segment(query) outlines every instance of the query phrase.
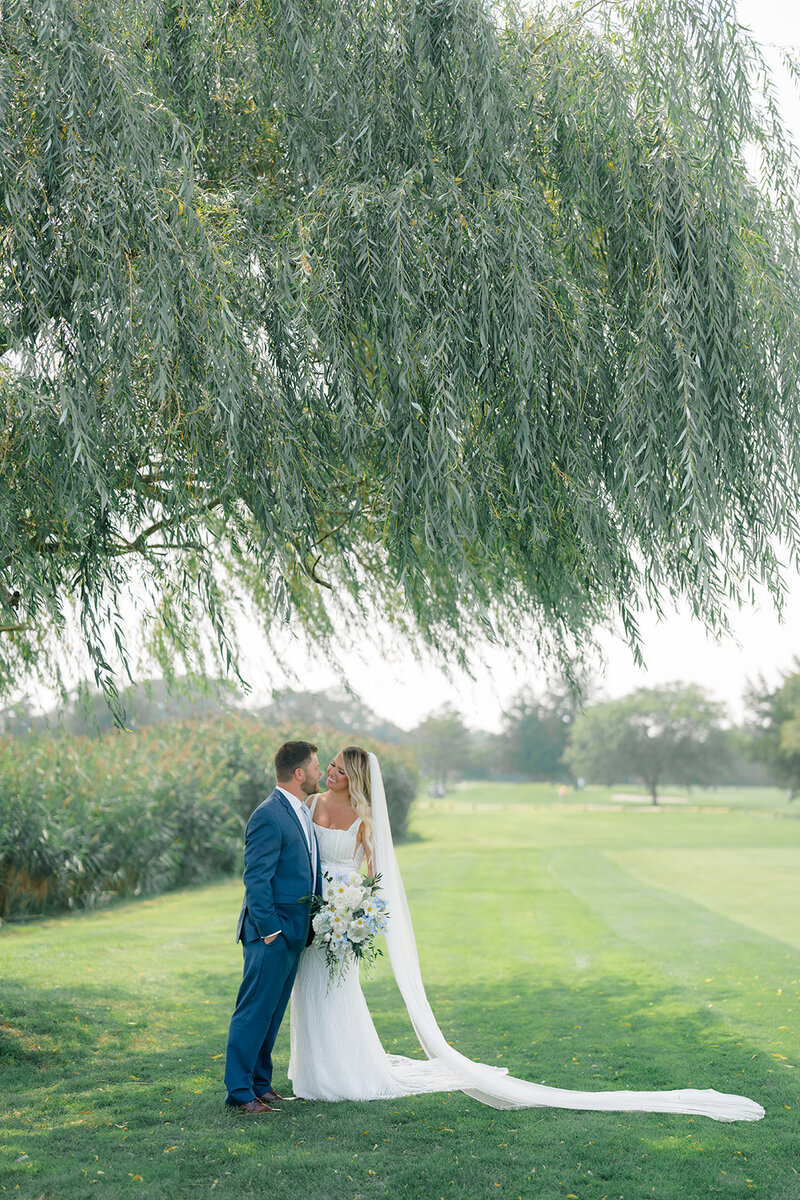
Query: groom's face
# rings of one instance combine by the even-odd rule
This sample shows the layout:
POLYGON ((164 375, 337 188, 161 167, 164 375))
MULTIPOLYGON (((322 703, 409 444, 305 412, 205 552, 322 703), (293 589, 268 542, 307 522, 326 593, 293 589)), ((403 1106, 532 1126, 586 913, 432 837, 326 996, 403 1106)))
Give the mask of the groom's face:
POLYGON ((298 772, 302 773, 300 784, 302 791, 307 795, 313 795, 317 790, 321 772, 317 754, 313 753, 308 763, 303 768, 299 768, 298 772))

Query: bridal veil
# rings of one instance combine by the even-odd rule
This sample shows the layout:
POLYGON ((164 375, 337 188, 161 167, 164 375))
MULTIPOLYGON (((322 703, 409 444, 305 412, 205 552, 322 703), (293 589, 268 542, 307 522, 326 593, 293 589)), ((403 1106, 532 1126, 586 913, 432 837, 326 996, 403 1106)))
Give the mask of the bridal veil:
POLYGON ((458 1080, 461 1090, 477 1100, 498 1109, 516 1109, 545 1106, 569 1109, 608 1111, 637 1111, 702 1115, 719 1121, 758 1120, 764 1115, 763 1106, 745 1097, 708 1090, 687 1089, 657 1092, 619 1091, 584 1092, 539 1085, 509 1075, 504 1070, 470 1060, 449 1045, 439 1028, 425 993, 407 900, 393 845, 384 786, 377 756, 369 753, 372 813, 374 825, 373 869, 381 875, 381 884, 389 915, 386 937, 387 952, 396 981, 418 1039, 429 1060, 435 1061, 452 1077, 458 1080))

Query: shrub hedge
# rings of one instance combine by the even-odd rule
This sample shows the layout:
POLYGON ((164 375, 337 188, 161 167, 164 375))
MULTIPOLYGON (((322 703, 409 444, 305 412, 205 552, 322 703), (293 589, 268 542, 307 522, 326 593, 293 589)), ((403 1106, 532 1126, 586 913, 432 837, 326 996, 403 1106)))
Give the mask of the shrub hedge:
MULTIPOLYGON (((250 813, 274 787, 272 757, 278 744, 289 737, 308 736, 319 744, 322 763, 353 738, 327 730, 303 731, 269 728, 255 717, 236 715, 157 726, 134 733, 110 731, 97 738, 36 736, 0 739, 0 915, 6 919, 101 905, 117 897, 157 893, 241 869, 244 825, 250 813)), ((366 739, 361 743, 380 755, 394 835, 399 841, 405 835, 408 811, 417 789, 417 769, 408 751, 366 739)))

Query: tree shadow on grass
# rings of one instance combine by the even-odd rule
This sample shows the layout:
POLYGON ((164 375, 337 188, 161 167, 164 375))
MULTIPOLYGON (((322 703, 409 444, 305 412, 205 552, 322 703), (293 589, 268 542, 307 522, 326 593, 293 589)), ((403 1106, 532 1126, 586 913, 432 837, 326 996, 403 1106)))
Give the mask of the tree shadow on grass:
MULTIPOLYGON (((108 1160, 102 1180, 108 1195, 168 1195, 176 1200, 216 1181, 215 1197, 258 1195, 268 1177, 273 1198, 398 1195, 449 1197, 503 1194, 493 1183, 502 1178, 511 1194, 544 1198, 573 1192, 593 1198, 568 1172, 583 1162, 588 1186, 611 1180, 626 1197, 650 1194, 655 1176, 638 1192, 646 1176, 631 1174, 634 1157, 661 1171, 688 1171, 683 1196, 714 1194, 721 1170, 731 1175, 730 1154, 748 1155, 748 1177, 763 1160, 778 1180, 794 1158, 796 1091, 792 1072, 740 1037, 708 1008, 686 1009, 686 993, 677 987, 638 986, 612 977, 546 988, 515 978, 493 987, 430 988, 431 1003, 445 1037, 466 1055, 535 1082, 581 1090, 705 1088, 741 1093, 766 1105, 767 1122, 721 1126, 703 1119, 661 1114, 601 1113, 550 1109, 498 1112, 456 1092, 361 1103, 294 1103, 266 1126, 224 1111, 221 1060, 236 983, 220 998, 217 978, 199 974, 184 980, 180 1011, 142 1006, 124 989, 51 989, 4 985, 3 1020, 15 1032, 4 1035, 0 1068, 10 1102, 0 1166, 18 1167, 8 1156, 24 1151, 38 1168, 36 1196, 89 1196, 84 1172, 108 1160), (554 1173, 553 1189, 531 1190, 531 1168, 554 1173), (133 1025, 111 1016, 125 1007, 136 1017, 133 1025), (699 1136, 710 1151, 700 1163, 695 1149, 699 1136)), ((393 980, 366 980, 365 993, 386 1050, 421 1056, 393 980)), ((288 1062, 288 1017, 276 1044, 276 1082, 281 1089, 288 1062)))
MULTIPOLYGON (((562 987, 527 986, 512 978, 498 988, 460 986, 454 995, 440 988, 429 989, 429 998, 444 1037, 469 1058, 505 1067, 521 1078, 581 1090, 620 1088, 655 1090, 693 1086, 756 1093, 775 1084, 775 1061, 742 1039, 709 1008, 685 1009, 685 993, 678 987, 640 986, 602 978, 562 987)), ((187 988, 177 1007, 153 1009, 121 989, 77 986, 65 991, 4 983, 0 1046, 0 1064, 38 1091, 41 1071, 51 1072, 60 1059, 78 1071, 102 1065, 109 1074, 137 1067, 157 1085, 191 1069, 208 1069, 208 1055, 222 1054, 238 980, 231 980, 221 995, 220 977, 200 974, 183 982, 187 988), (132 1020, 111 1015, 123 1009, 137 1016, 132 1020)), ((423 1057, 393 980, 367 980, 363 989, 386 1051, 423 1057)), ((276 1047, 279 1060, 287 1059, 288 1012, 276 1047)))
MULTIPOLYGON (((578 1090, 611 1089, 659 1090, 694 1087, 740 1092, 744 1079, 752 1090, 766 1085, 765 1067, 774 1068, 774 1061, 744 1040, 712 1010, 705 1007, 686 1010, 686 993, 678 986, 641 986, 611 978, 597 978, 562 986, 544 986, 506 977, 501 987, 459 987, 455 995, 438 988, 428 988, 429 1000, 445 1038, 467 1057, 506 1067, 520 1078, 578 1090)), ((417 1045, 393 981, 367 982, 364 991, 384 1045, 392 1052, 412 1053, 417 1045)))
POLYGON ((82 984, 56 988, 35 987, 9 980, 2 985, 0 1029, 0 1068, 6 1093, 12 1091, 17 1108, 27 1092, 67 1095, 75 1088, 81 1092, 121 1079, 134 1079, 140 1086, 149 1081, 157 1088, 175 1075, 178 1063, 186 1063, 183 1074, 200 1070, 203 1047, 216 1044, 220 1034, 220 1013, 195 995, 185 995, 154 1005, 148 1000, 139 1001, 125 988, 82 984))

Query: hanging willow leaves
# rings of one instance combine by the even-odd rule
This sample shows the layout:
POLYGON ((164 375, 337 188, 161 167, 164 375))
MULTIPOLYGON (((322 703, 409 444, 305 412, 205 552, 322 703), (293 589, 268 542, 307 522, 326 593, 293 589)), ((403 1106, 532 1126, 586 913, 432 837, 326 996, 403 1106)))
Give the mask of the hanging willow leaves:
POLYGON ((777 113, 759 49, 737 24, 733 0, 655 0, 565 9, 499 10, 484 0, 138 0, 116 6, 93 0, 2 1, 0 19, 0 666, 6 684, 31 664, 51 662, 72 604, 101 678, 112 634, 123 654, 130 643, 129 595, 135 594, 157 658, 195 660, 210 629, 227 657, 231 599, 248 596, 268 627, 289 617, 318 636, 383 615, 455 655, 491 629, 512 640, 523 629, 558 649, 617 613, 634 643, 639 604, 683 596, 710 623, 756 579, 781 592, 775 545, 797 547, 799 323, 797 156, 777 113))

